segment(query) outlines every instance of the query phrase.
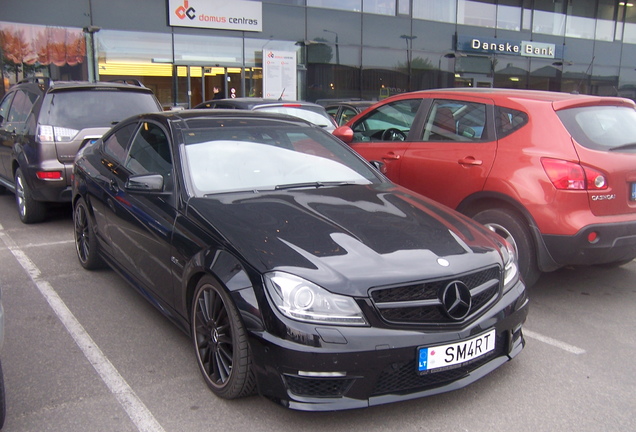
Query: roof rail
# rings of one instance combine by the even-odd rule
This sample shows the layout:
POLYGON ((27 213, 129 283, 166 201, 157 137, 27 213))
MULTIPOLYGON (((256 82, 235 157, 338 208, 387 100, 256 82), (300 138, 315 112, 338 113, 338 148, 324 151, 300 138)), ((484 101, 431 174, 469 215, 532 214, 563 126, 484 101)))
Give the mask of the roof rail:
POLYGON ((138 79, 128 78, 119 78, 121 79, 116 79, 110 80, 107 82, 120 83, 127 84, 136 86, 141 87, 145 87, 138 79))
POLYGON ((31 76, 23 79, 18 82, 18 84, 27 83, 33 83, 39 85, 42 90, 46 89, 52 85, 53 81, 50 77, 38 76, 31 76))

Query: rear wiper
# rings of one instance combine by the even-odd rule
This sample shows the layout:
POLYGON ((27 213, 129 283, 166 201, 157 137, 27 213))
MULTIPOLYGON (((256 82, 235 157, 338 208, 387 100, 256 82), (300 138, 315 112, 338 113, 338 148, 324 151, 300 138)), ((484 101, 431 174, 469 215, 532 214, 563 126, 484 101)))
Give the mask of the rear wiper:
POLYGON ((615 147, 608 149, 608 151, 615 151, 619 150, 632 149, 636 148, 636 143, 630 143, 626 144, 615 147))
POLYGON ((311 188, 330 187, 348 185, 355 184, 354 182, 340 181, 333 181, 329 182, 312 182, 298 183, 279 185, 275 186, 274 190, 281 190, 303 188, 311 188))

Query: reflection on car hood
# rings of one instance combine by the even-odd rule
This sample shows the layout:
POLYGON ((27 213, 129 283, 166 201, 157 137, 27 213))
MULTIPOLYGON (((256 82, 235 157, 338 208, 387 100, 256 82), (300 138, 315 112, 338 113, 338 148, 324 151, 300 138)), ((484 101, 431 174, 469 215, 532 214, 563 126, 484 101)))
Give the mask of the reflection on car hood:
POLYGON ((247 262, 261 272, 276 269, 290 272, 311 280, 334 292, 365 295, 368 287, 458 274, 498 262, 500 258, 493 236, 485 229, 456 213, 404 189, 388 184, 378 185, 352 185, 328 188, 249 193, 226 194, 204 198, 192 198, 189 203, 188 214, 214 227, 233 245, 247 262), (445 266, 437 258, 445 258, 450 264, 445 266))

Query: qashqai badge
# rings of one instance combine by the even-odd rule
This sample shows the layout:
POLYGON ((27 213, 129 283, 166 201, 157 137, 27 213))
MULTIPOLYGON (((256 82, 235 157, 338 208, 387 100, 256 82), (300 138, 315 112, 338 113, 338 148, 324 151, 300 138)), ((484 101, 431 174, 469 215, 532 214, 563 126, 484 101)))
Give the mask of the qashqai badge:
POLYGON ((445 287, 442 296, 442 300, 443 306, 449 318, 458 321, 463 320, 470 312, 472 301, 472 297, 469 289, 462 281, 453 281, 445 287))

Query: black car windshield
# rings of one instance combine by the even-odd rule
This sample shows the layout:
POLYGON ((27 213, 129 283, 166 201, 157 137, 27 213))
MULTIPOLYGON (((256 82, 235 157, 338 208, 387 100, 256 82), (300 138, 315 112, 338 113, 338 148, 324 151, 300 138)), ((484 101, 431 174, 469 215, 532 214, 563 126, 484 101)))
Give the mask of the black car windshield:
POLYGON ((109 127, 128 117, 142 113, 160 111, 160 107, 152 94, 148 92, 128 91, 109 89, 92 89, 56 91, 50 94, 43 107, 40 123, 47 125, 60 126, 79 130, 94 127, 109 127))
POLYGON ((351 184, 368 184, 382 181, 375 171, 349 149, 327 133, 311 127, 277 126, 259 126, 189 129, 184 134, 185 149, 184 170, 196 196, 239 191, 258 191, 341 186, 351 184))
POLYGON ((580 144, 590 149, 609 151, 627 151, 632 152, 636 151, 636 112, 633 108, 621 106, 589 106, 558 111, 558 116, 575 140, 580 144))

